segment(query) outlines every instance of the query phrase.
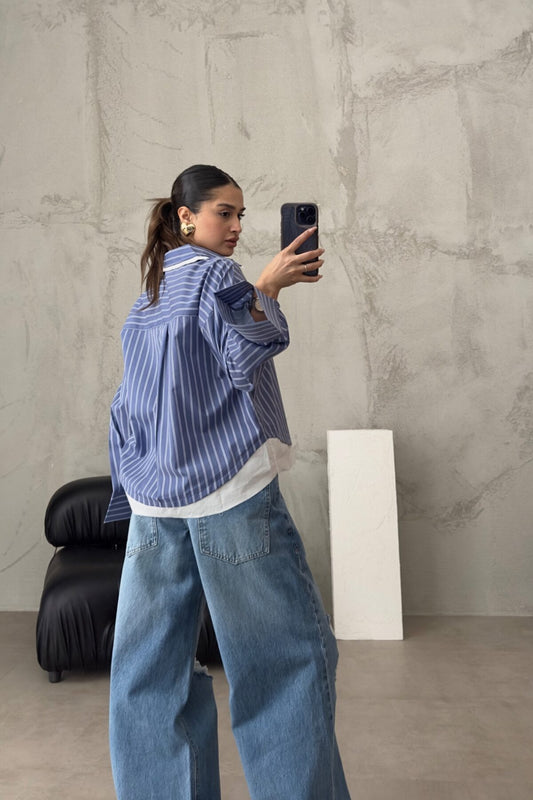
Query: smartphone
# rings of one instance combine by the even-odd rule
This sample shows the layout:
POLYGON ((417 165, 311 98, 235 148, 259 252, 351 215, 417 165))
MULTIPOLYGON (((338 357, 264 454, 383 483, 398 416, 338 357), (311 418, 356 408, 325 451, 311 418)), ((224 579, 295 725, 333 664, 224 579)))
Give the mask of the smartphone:
MULTIPOLYGON (((296 251, 297 254, 310 251, 315 250, 319 247, 318 238, 318 206, 314 203, 286 203, 281 206, 281 250, 286 247, 300 234, 305 230, 311 227, 316 227, 317 229, 313 235, 300 247, 296 251)), ((318 273, 318 269, 312 270, 312 269, 303 273, 315 277, 318 273)), ((310 264, 318 258, 310 260, 310 264)))

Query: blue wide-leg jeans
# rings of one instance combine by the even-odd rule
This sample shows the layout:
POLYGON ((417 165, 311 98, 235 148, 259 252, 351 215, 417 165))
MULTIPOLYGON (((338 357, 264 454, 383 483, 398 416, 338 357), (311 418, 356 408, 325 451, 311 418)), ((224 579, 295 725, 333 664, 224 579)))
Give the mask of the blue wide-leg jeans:
POLYGON ((350 800, 334 732, 337 644, 306 561, 302 541, 287 510, 276 480, 249 500, 224 513, 195 519, 132 517, 120 589, 111 674, 110 719, 111 760, 118 800, 220 800, 216 709, 211 678, 194 664, 203 604, 208 603, 230 689, 231 722, 252 800, 350 800))

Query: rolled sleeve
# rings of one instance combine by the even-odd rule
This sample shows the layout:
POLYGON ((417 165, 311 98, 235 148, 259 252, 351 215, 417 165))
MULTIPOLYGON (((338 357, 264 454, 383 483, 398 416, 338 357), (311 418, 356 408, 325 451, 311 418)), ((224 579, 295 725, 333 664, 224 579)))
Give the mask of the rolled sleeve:
POLYGON ((236 389, 248 392, 254 390, 254 373, 266 361, 283 351, 289 345, 289 334, 287 322, 276 301, 262 293, 258 293, 264 303, 267 319, 256 323, 249 311, 254 286, 244 279, 238 264, 229 260, 222 260, 213 264, 205 280, 199 310, 200 328, 214 355, 236 389))
POLYGON ((219 312, 223 320, 248 341, 260 344, 268 344, 272 342, 289 343, 289 335, 287 321, 282 313, 278 302, 258 289, 255 290, 264 309, 267 319, 263 321, 255 321, 249 311, 252 296, 255 289, 247 280, 216 292, 215 297, 219 312))

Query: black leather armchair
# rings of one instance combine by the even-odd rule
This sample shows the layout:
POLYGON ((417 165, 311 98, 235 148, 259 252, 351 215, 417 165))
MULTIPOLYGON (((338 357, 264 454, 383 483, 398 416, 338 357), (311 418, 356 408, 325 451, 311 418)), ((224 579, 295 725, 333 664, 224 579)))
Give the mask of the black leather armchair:
MULTIPOLYGON (((128 529, 128 521, 104 524, 104 518, 111 494, 111 483, 109 475, 76 480, 66 484, 56 491, 50 500, 45 514, 45 534, 48 541, 57 548, 47 569, 37 622, 36 633, 37 656, 40 666, 49 673, 49 682, 59 682, 65 670, 109 668, 111 661, 118 594, 128 529)), ((209 613, 206 607, 201 628, 197 652, 197 659, 203 663, 220 663, 220 656, 209 613)))

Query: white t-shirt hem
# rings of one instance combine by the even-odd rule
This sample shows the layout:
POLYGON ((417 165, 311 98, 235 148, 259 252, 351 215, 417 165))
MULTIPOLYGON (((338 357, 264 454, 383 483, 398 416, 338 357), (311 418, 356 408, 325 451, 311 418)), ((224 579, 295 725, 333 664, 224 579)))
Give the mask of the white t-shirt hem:
POLYGON ((273 437, 262 445, 250 458, 234 477, 218 489, 195 503, 178 507, 149 506, 139 502, 128 496, 128 499, 133 515, 166 518, 196 518, 224 512, 249 499, 268 485, 280 472, 290 469, 294 460, 294 448, 273 437))

